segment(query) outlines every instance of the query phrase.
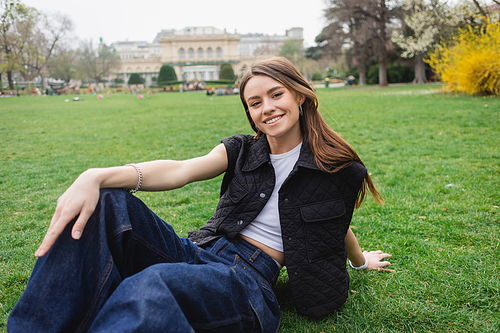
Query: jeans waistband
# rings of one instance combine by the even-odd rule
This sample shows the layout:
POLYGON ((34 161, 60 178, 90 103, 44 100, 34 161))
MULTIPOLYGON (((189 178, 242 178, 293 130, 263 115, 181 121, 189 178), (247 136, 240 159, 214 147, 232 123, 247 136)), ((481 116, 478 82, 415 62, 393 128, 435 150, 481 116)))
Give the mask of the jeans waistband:
POLYGON ((212 249, 219 255, 222 256, 237 254, 240 258, 257 271, 272 285, 274 285, 279 275, 280 269, 274 259, 260 249, 244 240, 238 236, 231 240, 224 237, 218 240, 212 249))

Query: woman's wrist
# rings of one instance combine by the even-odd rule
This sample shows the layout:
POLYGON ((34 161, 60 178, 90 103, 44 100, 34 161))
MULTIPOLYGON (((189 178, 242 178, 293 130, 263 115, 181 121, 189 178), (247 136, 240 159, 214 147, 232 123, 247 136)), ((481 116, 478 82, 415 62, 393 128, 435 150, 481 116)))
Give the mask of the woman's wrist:
POLYGON ((101 188, 123 188, 132 189, 136 187, 138 174, 134 167, 128 166, 116 166, 118 167, 98 168, 89 169, 84 172, 85 175, 89 181, 94 182, 101 188))
POLYGON ((87 183, 92 183, 96 185, 100 188, 105 178, 105 176, 103 172, 103 169, 99 168, 92 168, 85 171, 81 174, 79 178, 87 183))
POLYGON ((365 262, 361 266, 357 266, 353 265, 353 264, 350 259, 349 261, 349 264, 353 269, 358 270, 363 270, 367 269, 368 265, 368 259, 363 253, 363 255, 365 262))

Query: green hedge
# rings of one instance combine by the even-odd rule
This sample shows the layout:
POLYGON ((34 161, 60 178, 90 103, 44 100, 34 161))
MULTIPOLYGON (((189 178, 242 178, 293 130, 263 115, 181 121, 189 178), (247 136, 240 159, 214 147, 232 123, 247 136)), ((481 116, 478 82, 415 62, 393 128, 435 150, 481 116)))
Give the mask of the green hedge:
POLYGON ((230 80, 234 82, 234 81, 236 78, 234 71, 231 65, 231 64, 226 63, 221 65, 220 74, 220 80, 230 80))
POLYGON ((159 87, 161 86, 173 84, 172 82, 179 82, 177 76, 173 67, 169 65, 163 65, 160 70, 157 80, 157 82, 159 87))
POLYGON ((128 81, 128 84, 144 84, 144 80, 140 75, 136 73, 132 73, 128 81))

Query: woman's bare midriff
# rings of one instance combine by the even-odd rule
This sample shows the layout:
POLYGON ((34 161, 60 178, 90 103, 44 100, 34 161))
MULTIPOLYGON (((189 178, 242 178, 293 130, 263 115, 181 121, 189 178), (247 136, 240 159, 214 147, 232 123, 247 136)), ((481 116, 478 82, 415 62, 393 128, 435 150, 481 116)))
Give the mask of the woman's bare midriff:
POLYGON ((240 234, 240 237, 249 243, 257 247, 274 259, 279 262, 281 266, 285 266, 285 260, 284 253, 269 247, 253 239, 246 236, 240 234))

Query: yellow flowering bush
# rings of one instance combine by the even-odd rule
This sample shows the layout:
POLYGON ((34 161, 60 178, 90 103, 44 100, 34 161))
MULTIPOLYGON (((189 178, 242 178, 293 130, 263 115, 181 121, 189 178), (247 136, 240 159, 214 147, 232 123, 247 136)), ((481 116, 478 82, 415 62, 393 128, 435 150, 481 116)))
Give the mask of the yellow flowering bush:
POLYGON ((470 26, 459 30, 459 33, 455 36, 447 43, 442 43, 431 53, 426 61, 432 67, 433 67, 438 75, 445 84, 445 90, 452 92, 464 92, 469 94, 495 95, 500 96, 500 23, 487 20, 483 26, 475 30, 470 26))

